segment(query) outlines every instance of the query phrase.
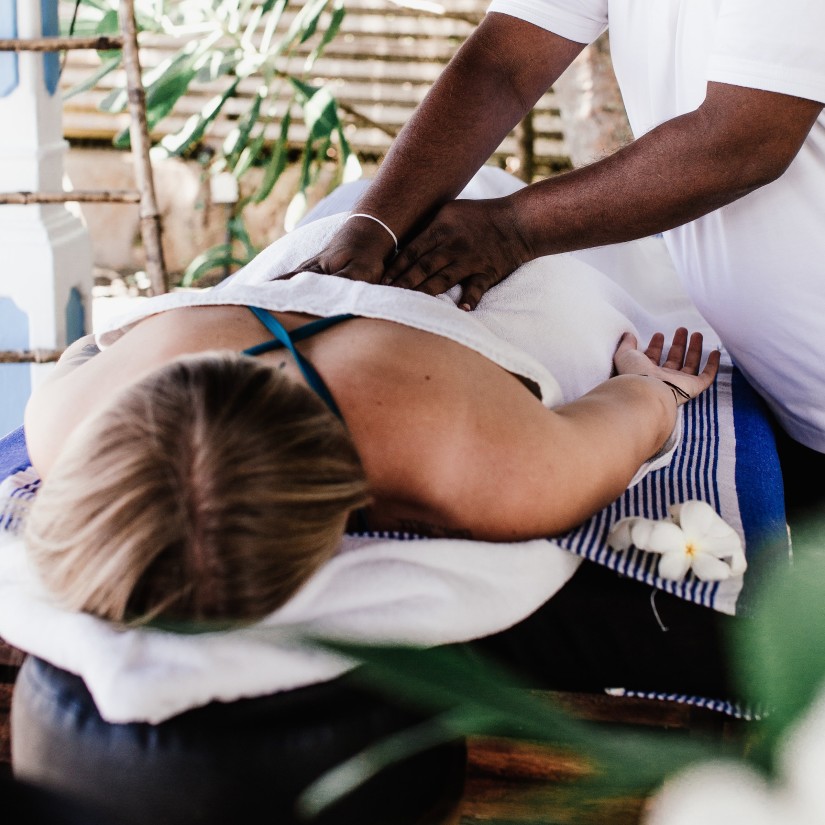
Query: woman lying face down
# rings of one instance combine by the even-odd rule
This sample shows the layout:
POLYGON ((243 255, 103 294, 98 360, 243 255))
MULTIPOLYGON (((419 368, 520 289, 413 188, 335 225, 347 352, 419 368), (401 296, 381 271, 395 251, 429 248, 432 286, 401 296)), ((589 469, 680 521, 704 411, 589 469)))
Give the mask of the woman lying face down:
POLYGON ((367 482, 351 437, 313 394, 268 365, 230 353, 209 353, 178 358, 117 393, 111 405, 80 425, 67 441, 38 496, 28 527, 28 543, 45 583, 69 606, 117 621, 137 622, 157 616, 248 620, 259 618, 287 599, 334 550, 342 535, 349 511, 367 502, 367 482))
MULTIPOLYGON (((630 333, 620 341, 613 361, 616 375, 573 402, 549 409, 525 382, 476 351, 445 337, 391 321, 356 316, 301 341, 297 350, 314 366, 337 406, 341 418, 318 396, 289 350, 271 350, 254 357, 241 353, 269 338, 260 320, 244 305, 184 306, 147 316, 101 353, 84 339, 68 349, 48 381, 33 394, 26 412, 26 437, 33 464, 44 479, 27 520, 25 536, 32 560, 47 589, 62 606, 128 625, 160 620, 246 623, 261 619, 282 605, 335 552, 346 529, 368 524, 369 528, 506 542, 555 535, 573 528, 619 496, 642 465, 662 448, 674 428, 678 406, 707 389, 716 374, 720 353, 711 352, 702 370, 702 336, 678 329, 666 354, 662 334, 655 335, 643 353, 630 333)), ((297 312, 270 312, 289 332, 315 318, 297 312)))

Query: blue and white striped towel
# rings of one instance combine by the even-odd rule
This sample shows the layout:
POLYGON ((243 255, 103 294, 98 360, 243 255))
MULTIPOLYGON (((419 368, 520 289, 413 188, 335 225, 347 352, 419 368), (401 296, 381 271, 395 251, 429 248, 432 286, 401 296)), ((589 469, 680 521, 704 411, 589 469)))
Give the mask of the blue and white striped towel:
POLYGON ((787 562, 789 549, 785 521, 781 474, 774 439, 764 404, 737 369, 723 367, 712 388, 682 410, 682 440, 669 464, 649 474, 589 521, 557 540, 561 547, 620 573, 702 605, 732 614, 748 613, 750 595, 757 589, 752 579, 765 573, 767 556, 778 563, 787 562), (720 582, 702 582, 690 572, 681 583, 662 579, 655 574, 659 556, 632 548, 624 552, 613 551, 606 542, 608 531, 618 520, 632 515, 664 520, 672 503, 696 499, 710 503, 743 540, 749 565, 744 578, 736 577, 720 582))

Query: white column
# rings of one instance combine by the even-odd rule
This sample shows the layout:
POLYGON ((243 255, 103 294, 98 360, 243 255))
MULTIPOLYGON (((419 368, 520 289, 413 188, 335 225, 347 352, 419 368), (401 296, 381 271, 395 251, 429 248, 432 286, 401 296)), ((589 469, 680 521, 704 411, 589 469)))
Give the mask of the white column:
MULTIPOLYGON (((29 205, 0 205, 0 349, 60 349, 91 329, 92 256, 89 235, 82 221, 62 204, 37 204, 29 205)), ((57 85, 58 53, 19 52, 2 54, 0 62, 0 192, 63 190, 63 158, 68 146, 62 135, 62 101, 57 85)), ((0 36, 23 39, 57 34, 57 0, 0 0, 0 36)), ((47 365, 33 365, 20 368, 0 364, 0 436, 22 422, 21 401, 51 367, 47 365)))

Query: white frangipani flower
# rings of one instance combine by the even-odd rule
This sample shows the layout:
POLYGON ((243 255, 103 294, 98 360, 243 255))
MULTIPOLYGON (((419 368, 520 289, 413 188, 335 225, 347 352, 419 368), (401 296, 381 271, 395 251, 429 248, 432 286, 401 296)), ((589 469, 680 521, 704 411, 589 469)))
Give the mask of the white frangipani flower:
POLYGON ((658 575, 663 578, 681 582, 690 569, 702 581, 718 581, 742 574, 747 566, 744 551, 740 537, 705 501, 693 500, 669 507, 670 520, 656 520, 639 517, 623 518, 612 527, 608 536, 608 543, 614 550, 623 551, 633 546, 644 551, 662 554, 658 566, 658 575))

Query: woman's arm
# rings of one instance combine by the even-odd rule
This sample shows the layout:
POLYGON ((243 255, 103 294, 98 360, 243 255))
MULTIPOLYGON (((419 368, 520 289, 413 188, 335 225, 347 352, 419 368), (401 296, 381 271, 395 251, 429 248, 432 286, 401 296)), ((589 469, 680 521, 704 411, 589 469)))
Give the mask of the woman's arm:
POLYGON ((711 352, 701 373, 702 339, 698 332, 688 341, 687 329, 678 330, 663 362, 663 335, 656 334, 645 352, 636 349, 636 339, 627 334, 619 344, 614 360, 618 374, 574 402, 549 410, 508 375, 511 385, 491 374, 474 383, 473 397, 429 425, 429 444, 418 444, 415 463, 408 455, 406 469, 395 467, 399 497, 404 489, 414 491, 422 505, 418 521, 435 532, 495 541, 521 540, 558 534, 573 528, 617 498, 625 490, 638 469, 662 447, 674 429, 677 407, 709 387, 718 370, 719 352, 711 352))
POLYGON ((94 334, 89 334, 75 341, 66 348, 49 374, 40 384, 38 388, 45 386, 67 374, 86 362, 92 357, 100 353, 94 334))
POLYGON ((42 467, 51 462, 45 458, 51 455, 52 447, 55 441, 55 418, 66 414, 60 400, 59 391, 60 381, 100 353, 93 334, 89 334, 70 344, 64 351, 54 367, 46 377, 34 390, 27 403, 24 415, 24 427, 28 452, 36 469, 42 474, 42 467))

